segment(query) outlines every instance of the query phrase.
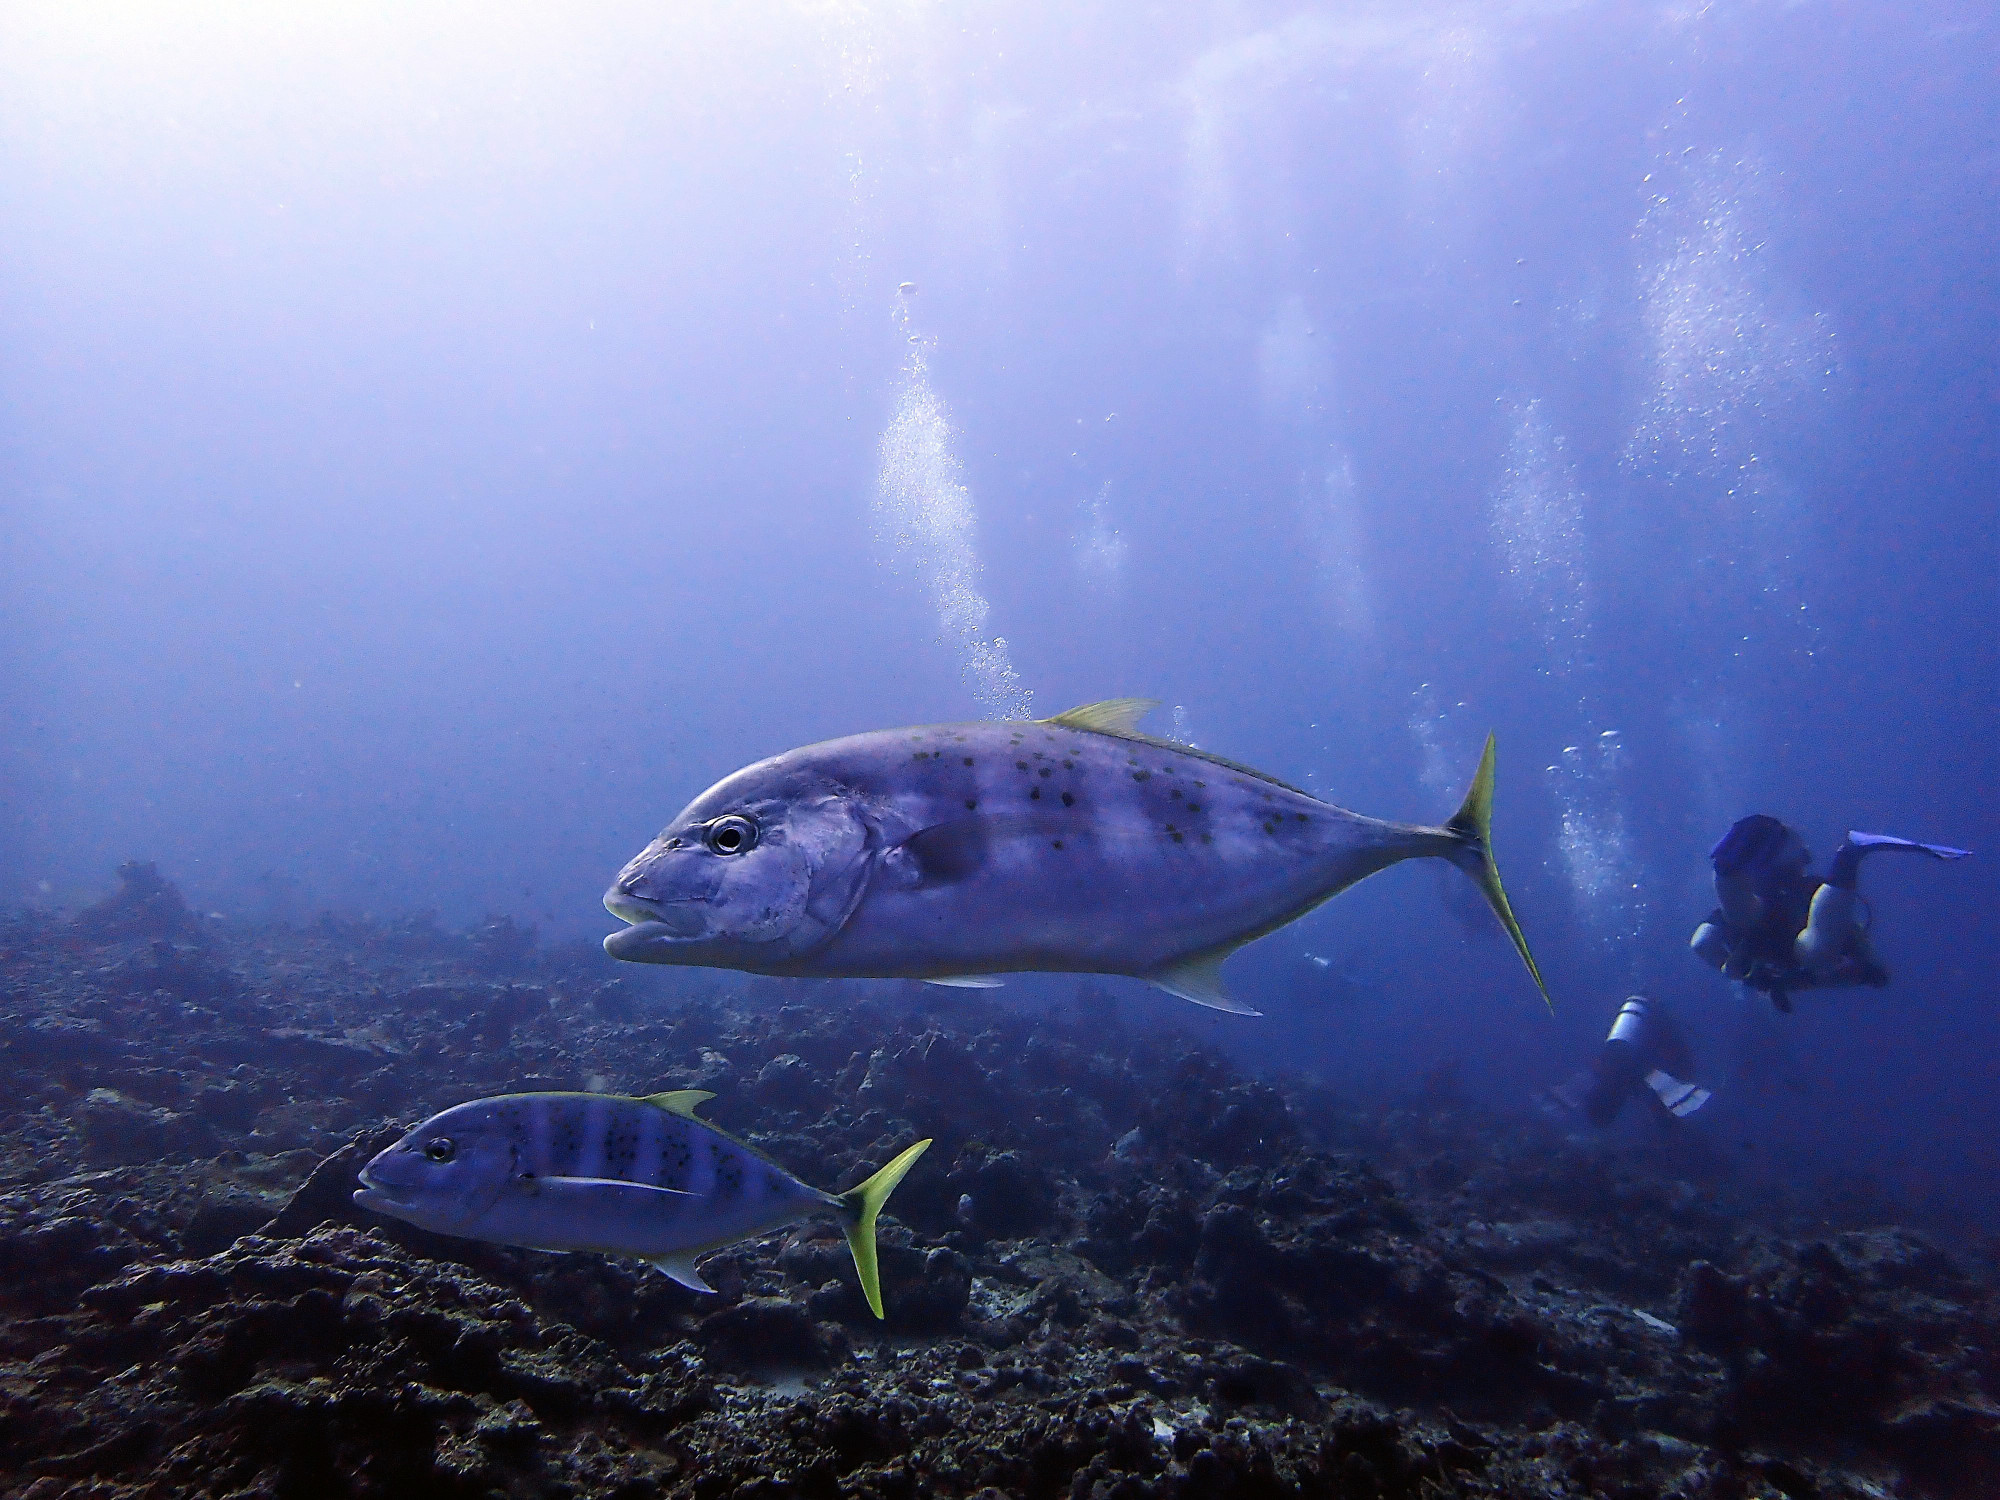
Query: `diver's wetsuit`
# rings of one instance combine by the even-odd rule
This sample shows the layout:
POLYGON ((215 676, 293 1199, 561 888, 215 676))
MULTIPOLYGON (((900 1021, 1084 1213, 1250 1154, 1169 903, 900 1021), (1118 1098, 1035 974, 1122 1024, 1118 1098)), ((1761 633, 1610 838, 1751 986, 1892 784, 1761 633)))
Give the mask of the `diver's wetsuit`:
POLYGON ((1851 832, 1835 855, 1825 880, 1807 874, 1810 853, 1795 833, 1774 817, 1755 813, 1737 821, 1711 852, 1719 907, 1697 929, 1689 946, 1723 973, 1769 995, 1777 1010, 1790 1012, 1790 993, 1804 989, 1886 985, 1890 977, 1870 946, 1856 886, 1861 858, 1883 848, 1923 853, 1939 859, 1962 859, 1968 851, 1882 835, 1851 832))

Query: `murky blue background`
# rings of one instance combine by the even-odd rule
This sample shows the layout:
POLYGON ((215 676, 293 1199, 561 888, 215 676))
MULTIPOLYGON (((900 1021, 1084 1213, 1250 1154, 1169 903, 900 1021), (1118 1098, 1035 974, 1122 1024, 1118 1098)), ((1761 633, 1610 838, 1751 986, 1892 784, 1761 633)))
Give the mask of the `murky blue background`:
MULTIPOLYGON (((1148 693, 1171 731, 1377 815, 1430 819, 1453 808, 1488 726, 1500 735, 1499 856, 1562 1011, 1550 1021, 1468 888, 1440 866, 1392 870, 1233 962, 1234 987, 1272 1012, 1262 1023, 1175 1012, 1191 1028, 1382 1099, 1456 1058, 1468 1087, 1512 1105, 1582 1062, 1628 988, 1675 1002, 1719 1096, 1697 1128, 1794 1182, 1868 1172, 1932 1221, 1999 1227, 2000 1042, 1994 1039, 1998 720, 1996 37, 1985 6, 1693 4, 1645 7, 946 6, 13 8, 0 17, 1 899, 76 906, 138 855, 234 921, 340 911, 518 914, 554 940, 601 934, 607 877, 690 796, 745 760, 847 731, 1148 693), (1767 1018, 1683 951, 1709 901, 1705 848, 1750 809, 1794 821, 1823 858, 1850 825, 1975 846, 1966 865, 1873 861, 1863 879, 1895 985, 1767 1018)), ((1072 980, 1027 980, 1012 993, 1061 999, 1072 980)), ((1130 985, 1134 1013, 1176 1004, 1130 985)))

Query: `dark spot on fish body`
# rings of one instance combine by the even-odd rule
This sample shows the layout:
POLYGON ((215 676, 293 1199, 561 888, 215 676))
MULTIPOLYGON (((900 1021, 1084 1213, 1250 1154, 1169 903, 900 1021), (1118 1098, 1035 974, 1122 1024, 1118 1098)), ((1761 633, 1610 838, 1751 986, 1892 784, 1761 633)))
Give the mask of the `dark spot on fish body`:
POLYGON ((1201 805, 1190 801, 1187 805, 1187 810, 1191 813, 1199 813, 1201 810, 1201 805))
POLYGON ((1170 792, 1170 799, 1180 799, 1183 795, 1177 787, 1170 792))
POLYGON ((1194 780, 1193 785, 1198 789, 1205 789, 1205 782, 1198 780, 1194 780))
POLYGON ((1295 820, 1302 823, 1309 822, 1309 816, 1303 813, 1294 813, 1295 820))
POLYGON ((1143 770, 1136 770, 1131 773, 1135 781, 1142 783, 1150 779, 1151 772, 1143 770))
POLYGON ((1024 760, 1016 760, 1016 768, 1025 771, 1029 769, 1028 762, 1024 760))
POLYGON ((669 1152, 663 1152, 661 1177, 664 1184, 685 1183, 690 1179, 692 1171, 691 1153, 683 1142, 669 1152))
POLYGON ((1065 807, 1073 806, 1075 801, 1074 796, 1068 792, 1061 793, 1061 801, 1065 807))
POLYGON ((974 757, 969 756, 963 757, 963 764, 967 767, 972 767, 975 763, 974 757))
POLYGON ((606 1149, 606 1167, 621 1164, 629 1168, 636 1158, 637 1135, 635 1130, 614 1125, 609 1132, 606 1149))
POLYGON ((1064 844, 1062 840, 1052 840, 1052 848, 1059 851, 1064 848, 1064 844))
POLYGON ((964 802, 964 806, 968 811, 975 810, 977 806, 977 799, 967 798, 964 802))
POLYGON ((1075 761, 1066 758, 1063 762, 1064 769, 1075 769, 1075 761))
POLYGON ((1046 767, 1039 768, 1039 775, 1044 778, 1052 777, 1052 768, 1046 767))
POLYGON ((1040 800, 1041 794, 1040 787, 1032 787, 1029 794, 1030 800, 1040 800))
POLYGON ((1200 835, 1200 839, 1203 844, 1213 844, 1213 838, 1211 834, 1204 833, 1200 835))

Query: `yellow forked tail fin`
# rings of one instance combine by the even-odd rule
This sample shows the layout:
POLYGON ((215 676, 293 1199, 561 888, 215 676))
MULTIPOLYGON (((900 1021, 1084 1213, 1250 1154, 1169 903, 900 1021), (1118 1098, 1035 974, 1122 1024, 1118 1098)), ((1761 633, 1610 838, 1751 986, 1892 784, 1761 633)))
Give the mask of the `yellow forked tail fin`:
POLYGON ((838 1196, 847 1213, 846 1234, 864 1295, 871 1310, 879 1320, 884 1315, 879 1283, 876 1238, 876 1222, 880 1209, 904 1176, 933 1142, 925 1139, 908 1148, 858 1186, 838 1196))
POLYGON ((1491 821, 1495 744, 1493 735, 1489 733, 1477 772, 1458 811, 1445 826, 1460 842, 1450 858, 1476 882, 1514 943, 1521 958, 1551 1011, 1554 1005, 1503 888, 1491 846, 1491 821))

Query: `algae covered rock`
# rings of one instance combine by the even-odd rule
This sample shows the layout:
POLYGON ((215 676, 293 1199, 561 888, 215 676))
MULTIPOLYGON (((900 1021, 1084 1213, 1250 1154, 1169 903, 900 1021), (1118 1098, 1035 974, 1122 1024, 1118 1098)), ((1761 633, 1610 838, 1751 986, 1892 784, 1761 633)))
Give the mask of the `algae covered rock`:
POLYGON ((79 946, 70 925, 25 917, 8 926, 0 1016, 0 1495, 711 1496, 1572 1496, 1954 1500, 1994 1493, 1999 1330, 1989 1269, 1906 1231, 1878 1228, 1795 1239, 1698 1163, 1617 1160, 1435 1090, 1385 1119, 1348 1111, 1322 1088, 1256 1079, 1173 1028, 1128 1025, 1095 987, 1070 1017, 897 985, 857 989, 843 1005, 775 979, 731 992, 682 974, 606 984, 600 957, 347 917, 266 937, 234 927, 166 940, 238 986, 200 1001, 129 977, 163 966, 151 932, 79 946), (413 1121, 466 1098, 526 1089, 643 1091, 714 1087, 713 1118, 807 1180, 851 1185, 913 1137, 936 1136, 880 1225, 885 1321, 867 1312, 838 1225, 806 1224, 710 1256, 704 1297, 636 1261, 521 1251, 430 1234, 355 1208, 355 1172, 413 1121))

